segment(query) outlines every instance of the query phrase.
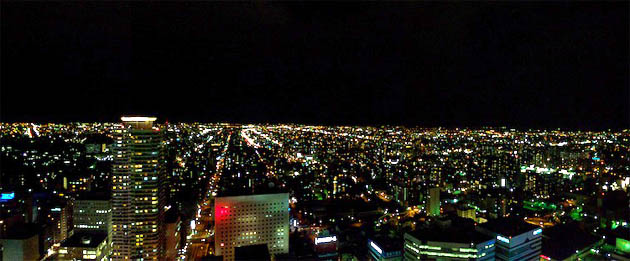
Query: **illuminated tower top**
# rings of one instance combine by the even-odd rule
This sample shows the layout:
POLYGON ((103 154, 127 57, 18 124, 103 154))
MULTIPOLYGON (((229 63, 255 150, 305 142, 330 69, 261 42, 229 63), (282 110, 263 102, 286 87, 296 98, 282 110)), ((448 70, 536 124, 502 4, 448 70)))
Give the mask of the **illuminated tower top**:
POLYGON ((153 122, 157 119, 156 117, 136 116, 124 116, 120 118, 125 126, 130 126, 134 129, 144 129, 148 130, 152 128, 153 124, 153 122))

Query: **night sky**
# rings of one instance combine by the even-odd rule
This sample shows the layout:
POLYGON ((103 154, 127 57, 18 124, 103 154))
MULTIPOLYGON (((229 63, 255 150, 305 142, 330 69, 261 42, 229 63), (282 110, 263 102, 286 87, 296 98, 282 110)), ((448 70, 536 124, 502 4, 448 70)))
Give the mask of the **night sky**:
POLYGON ((65 122, 70 121, 118 121, 121 114, 149 114, 170 122, 190 121, 251 123, 286 122, 325 124, 400 124, 431 127, 436 126, 459 127, 499 126, 523 128, 572 128, 589 129, 626 128, 630 127, 629 40, 629 5, 627 1, 612 3, 401 3, 180 3, 24 3, 3 1, 1 9, 1 121, 65 122))

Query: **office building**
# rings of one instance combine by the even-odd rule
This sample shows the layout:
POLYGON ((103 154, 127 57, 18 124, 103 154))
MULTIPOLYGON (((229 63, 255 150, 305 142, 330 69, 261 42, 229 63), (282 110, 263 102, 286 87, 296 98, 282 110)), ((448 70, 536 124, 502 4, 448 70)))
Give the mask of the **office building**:
POLYGON ((474 208, 465 206, 459 206, 457 209, 457 216, 464 218, 467 218, 472 220, 477 221, 476 212, 476 211, 474 208))
POLYGON ((440 188, 435 187, 437 188, 430 188, 429 190, 429 194, 426 203, 427 203, 426 207, 427 215, 432 216, 439 216, 440 214, 440 188))
POLYGON ((468 229, 455 228, 451 227, 445 228, 432 227, 427 229, 421 229, 404 234, 404 260, 485 260, 483 261, 495 260, 495 239, 491 236, 485 235, 476 231, 472 228, 468 229))
POLYGON ((336 235, 331 235, 327 229, 315 234, 313 245, 314 247, 314 251, 316 255, 319 260, 338 260, 338 241, 336 235))
POLYGON ((103 194, 88 193, 80 195, 79 198, 74 201, 73 216, 73 229, 72 233, 83 232, 98 232, 106 234, 108 243, 111 243, 112 223, 112 216, 111 203, 109 197, 103 194))
POLYGON ((92 260, 103 261, 107 260, 108 248, 107 239, 107 235, 103 233, 78 232, 62 242, 59 248, 58 257, 61 260, 92 260))
POLYGON ((289 217, 288 207, 289 199, 288 193, 278 193, 274 194, 265 194, 219 197, 215 198, 215 251, 217 256, 223 256, 225 260, 234 260, 234 249, 238 247, 261 244, 267 244, 270 254, 281 254, 288 253, 289 217))
POLYGON ((54 244, 59 243, 67 238, 69 234, 69 229, 71 217, 72 209, 72 204, 59 204, 50 208, 50 211, 47 217, 47 219, 49 226, 45 229, 49 230, 47 234, 52 235, 52 240, 46 240, 45 245, 48 246, 54 244))
POLYGON ((482 233, 496 238, 496 260, 538 260, 541 254, 542 236, 542 228, 528 223, 519 218, 514 217, 512 218, 504 218, 492 220, 477 226, 477 230, 482 233))
POLYGON ((89 176, 85 177, 71 177, 73 178, 64 177, 63 182, 64 189, 65 189, 69 192, 74 194, 86 192, 91 190, 92 183, 93 181, 93 177, 89 176))
POLYGON ((134 259, 155 260, 159 259, 162 253, 163 237, 163 230, 161 229, 164 199, 164 192, 161 185, 164 180, 161 158, 162 145, 162 132, 152 124, 157 119, 152 117, 122 117, 122 127, 116 130, 113 149, 114 160, 112 178, 112 260, 134 259))
POLYGON ((379 261, 401 261, 403 258, 403 243, 399 240, 394 239, 385 237, 376 237, 368 240, 368 260, 379 261))

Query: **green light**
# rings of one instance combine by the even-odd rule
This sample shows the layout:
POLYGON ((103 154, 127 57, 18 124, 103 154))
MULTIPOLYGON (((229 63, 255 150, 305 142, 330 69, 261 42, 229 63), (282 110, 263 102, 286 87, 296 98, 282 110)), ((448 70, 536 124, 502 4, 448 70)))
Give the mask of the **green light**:
POLYGON ((416 252, 416 253, 420 253, 420 251, 414 247, 409 244, 406 244, 405 246, 410 249, 416 252))
POLYGON ((425 245, 421 245, 418 247, 422 249, 437 250, 441 250, 441 247, 437 247, 425 245))
POLYGON ((619 226, 619 222, 617 221, 612 221, 611 224, 611 229, 614 230, 619 226))
POLYGON ((630 241, 626 240, 622 238, 616 238, 616 248, 621 251, 626 253, 630 253, 630 241))
POLYGON ((423 254, 437 256, 445 257, 464 258, 477 258, 477 255, 475 254, 462 254, 446 253, 436 252, 424 251, 420 251, 420 254, 423 254))

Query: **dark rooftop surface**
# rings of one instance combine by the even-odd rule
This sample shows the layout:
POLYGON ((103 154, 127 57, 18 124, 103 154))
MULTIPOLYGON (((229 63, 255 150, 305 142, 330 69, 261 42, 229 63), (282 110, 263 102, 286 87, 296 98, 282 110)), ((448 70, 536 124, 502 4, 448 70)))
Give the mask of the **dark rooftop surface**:
POLYGON ((94 248, 96 247, 107 238, 107 234, 102 233, 79 232, 72 235, 72 236, 61 242, 61 247, 77 247, 94 248), (89 243, 85 243, 83 239, 89 239, 89 243))
POLYGON ((109 144, 113 143, 113 139, 107 136, 108 135, 98 134, 92 134, 90 135, 86 135, 83 144, 109 144))
POLYGON ((111 199, 111 194, 107 192, 83 192, 85 193, 80 193, 77 198, 77 200, 100 200, 107 201, 111 199))
POLYGON ((543 231, 542 251, 543 255, 550 257, 555 260, 563 260, 574 254, 576 250, 581 250, 595 243, 600 240, 600 238, 593 236, 582 229, 576 224, 558 224, 543 231))
POLYGON ((175 223, 177 220, 179 216, 178 214, 178 210, 174 207, 171 207, 170 209, 165 212, 164 217, 165 223, 175 223))
POLYGON ((485 235, 473 229, 475 228, 457 227, 453 226, 449 227, 444 227, 434 226, 429 228, 421 228, 411 232, 409 234, 413 236, 419 240, 426 241, 448 242, 457 243, 472 243, 477 244, 488 241, 494 239, 492 236, 485 235))
POLYGON ((386 252, 401 251, 402 251, 403 247, 403 240, 398 238, 393 238, 381 236, 372 238, 371 239, 379 248, 386 252))
POLYGON ((245 246, 235 248, 235 260, 270 260, 270 257, 268 249, 267 244, 259 244, 255 245, 245 246))
POLYGON ((494 232, 495 232, 504 236, 517 236, 521 234, 535 229, 540 227, 525 222, 525 221, 520 218, 516 217, 510 217, 506 218, 503 218, 491 220, 479 226, 494 232))

